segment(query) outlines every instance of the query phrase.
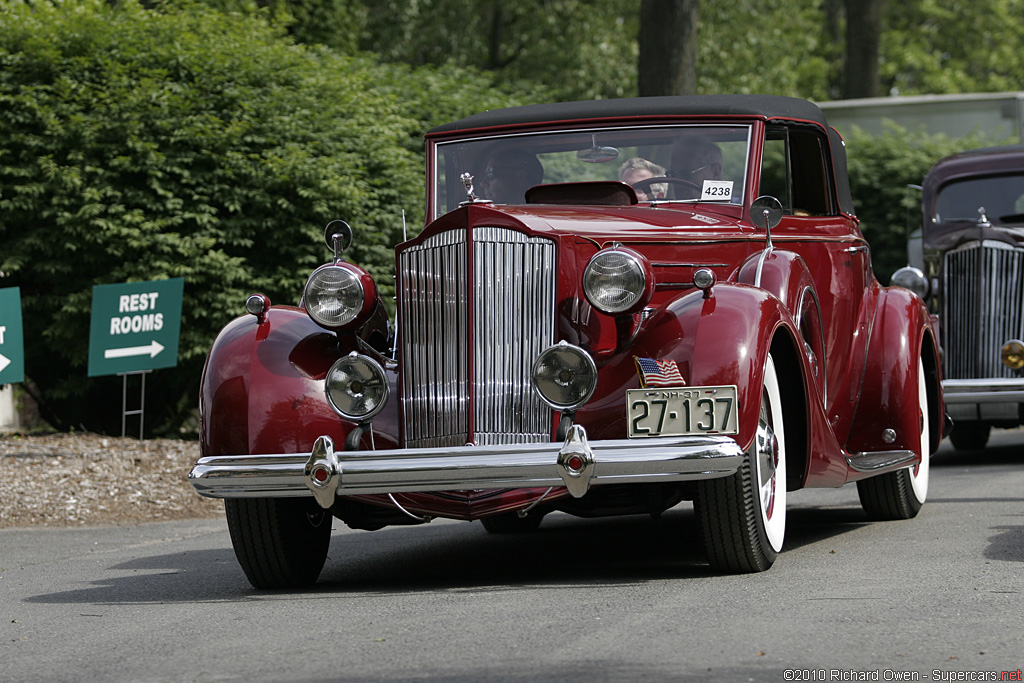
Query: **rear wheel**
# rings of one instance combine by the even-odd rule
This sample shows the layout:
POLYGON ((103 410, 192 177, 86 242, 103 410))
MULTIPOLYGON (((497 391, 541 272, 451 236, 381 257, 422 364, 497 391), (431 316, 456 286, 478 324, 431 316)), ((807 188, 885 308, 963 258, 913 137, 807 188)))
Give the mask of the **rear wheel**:
POLYGON ((251 584, 258 589, 292 588, 315 584, 325 562, 330 541, 332 516, 311 500, 296 498, 281 499, 259 498, 255 499, 225 499, 225 509, 229 531, 236 557, 251 584))
POLYGON ((786 446, 781 394, 773 360, 770 355, 766 360, 764 381, 756 437, 751 451, 738 471, 729 477, 698 482, 694 506, 701 528, 708 561, 717 570, 736 573, 764 571, 772 565, 783 545, 786 520, 786 446))
POLYGON ((918 379, 918 414, 920 422, 920 444, 921 462, 913 467, 891 472, 858 482, 858 491, 863 509, 872 519, 884 520, 908 519, 916 516, 926 499, 928 487, 930 464, 930 419, 923 363, 919 360, 918 379))

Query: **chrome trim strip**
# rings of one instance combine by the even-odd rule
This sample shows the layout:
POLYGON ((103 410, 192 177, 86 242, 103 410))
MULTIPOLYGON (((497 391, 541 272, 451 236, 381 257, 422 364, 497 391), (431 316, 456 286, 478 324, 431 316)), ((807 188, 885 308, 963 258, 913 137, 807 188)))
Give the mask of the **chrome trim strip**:
POLYGON ((880 473, 890 469, 898 469, 911 465, 917 456, 913 451, 905 450, 888 451, 850 454, 845 457, 849 465, 854 471, 865 473, 880 473))
MULTIPOLYGON (((334 451, 329 437, 321 437, 311 453, 207 456, 199 459, 189 473, 189 481, 200 495, 216 498, 283 497, 314 496, 303 473, 324 464, 331 471, 326 481, 316 485, 318 501, 323 505, 331 488, 339 495, 565 486, 557 464, 564 445, 555 442, 374 451, 334 451)), ((590 485, 684 481, 726 477, 737 471, 746 456, 735 441, 728 437, 684 437, 593 441, 587 444, 591 457, 590 485)))

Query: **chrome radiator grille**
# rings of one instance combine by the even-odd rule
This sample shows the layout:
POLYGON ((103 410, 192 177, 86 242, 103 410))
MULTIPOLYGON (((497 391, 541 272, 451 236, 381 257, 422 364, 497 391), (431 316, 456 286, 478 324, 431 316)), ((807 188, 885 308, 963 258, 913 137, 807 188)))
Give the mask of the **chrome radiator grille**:
POLYGON ((946 254, 944 264, 942 331, 945 361, 944 376, 948 379, 972 379, 1016 376, 1000 360, 999 349, 1006 340, 1024 338, 1024 251, 1000 242, 971 243, 946 254))
POLYGON ((549 441, 551 411, 532 390, 530 375, 534 358, 554 340, 555 274, 555 245, 551 241, 500 228, 475 228, 471 253, 463 230, 441 233, 399 254, 399 291, 403 420, 406 445, 413 447, 463 445, 469 441, 482 444, 549 441), (470 406, 470 388, 474 399, 470 406))

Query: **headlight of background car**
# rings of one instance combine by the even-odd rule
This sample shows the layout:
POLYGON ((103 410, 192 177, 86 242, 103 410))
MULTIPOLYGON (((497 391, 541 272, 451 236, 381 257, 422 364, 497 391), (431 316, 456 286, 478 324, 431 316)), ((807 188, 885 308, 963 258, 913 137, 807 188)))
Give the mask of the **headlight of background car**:
POLYGON ((384 371, 378 362, 369 357, 354 352, 334 362, 327 374, 325 384, 326 393, 329 403, 338 414, 347 419, 356 422, 362 422, 373 418, 385 407, 389 393, 389 385, 384 371))
POLYGON ((543 400, 557 410, 564 411, 574 410, 584 404, 592 395, 597 385, 597 373, 596 366, 591 356, 582 349, 563 341, 544 350, 535 361, 532 374, 534 386, 543 400))
POLYGON ((653 278, 649 264, 641 255, 630 249, 617 248, 600 251, 591 259, 584 272, 583 279, 583 286, 586 297, 595 308, 607 314, 619 314, 635 312, 647 304, 653 290, 653 278))
POLYGON ((303 294, 303 304, 309 316, 318 324, 328 329, 337 330, 362 320, 371 311, 376 295, 375 285, 367 272, 349 263, 337 263, 319 268, 312 273, 305 286, 303 294))
POLYGON ((928 282, 922 271, 915 267, 907 266, 897 270, 891 277, 891 284, 908 289, 922 298, 926 298, 929 292, 928 282))

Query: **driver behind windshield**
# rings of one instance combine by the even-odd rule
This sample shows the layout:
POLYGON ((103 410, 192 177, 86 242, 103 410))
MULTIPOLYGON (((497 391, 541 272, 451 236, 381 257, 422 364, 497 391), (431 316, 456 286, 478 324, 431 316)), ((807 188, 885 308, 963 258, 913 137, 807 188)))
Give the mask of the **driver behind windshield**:
POLYGON ((525 204, 525 194, 527 189, 541 183, 543 179, 543 167, 534 155, 517 150, 496 150, 486 156, 477 184, 482 197, 499 204, 525 204))
POLYGON ((674 143, 671 159, 671 167, 667 171, 667 175, 693 183, 696 194, 691 197, 679 196, 690 192, 688 188, 675 186, 676 198, 694 198, 699 195, 705 180, 720 180, 722 176, 723 160, 722 152, 718 145, 704 137, 698 136, 687 136, 674 143))

